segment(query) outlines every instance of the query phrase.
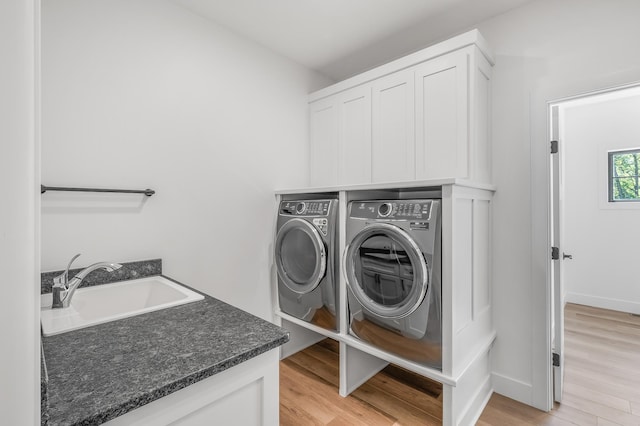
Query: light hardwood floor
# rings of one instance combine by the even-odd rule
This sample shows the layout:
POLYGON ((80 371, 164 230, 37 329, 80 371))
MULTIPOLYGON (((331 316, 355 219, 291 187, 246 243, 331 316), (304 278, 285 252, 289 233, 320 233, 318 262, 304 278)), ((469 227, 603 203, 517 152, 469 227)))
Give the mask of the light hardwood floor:
MULTIPOLYGON (((640 317, 617 312, 569 304, 565 311, 565 391, 562 405, 557 403, 551 412, 545 413, 497 394, 493 395, 477 424, 482 426, 541 425, 569 425, 592 426, 627 425, 640 426, 640 317)), ((338 395, 338 343, 327 339, 282 361, 280 373, 280 423, 285 426, 320 425, 338 426, 343 425, 440 425, 442 416, 442 388, 439 384, 394 366, 389 366, 344 399, 338 395)))

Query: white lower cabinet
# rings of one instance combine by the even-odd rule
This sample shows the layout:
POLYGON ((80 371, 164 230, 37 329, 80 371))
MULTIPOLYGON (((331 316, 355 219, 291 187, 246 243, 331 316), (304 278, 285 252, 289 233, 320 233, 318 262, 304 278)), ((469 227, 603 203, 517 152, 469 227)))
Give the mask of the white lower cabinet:
POLYGON ((491 181, 490 117, 491 69, 493 61, 482 36, 475 30, 310 94, 310 151, 311 186, 327 186, 336 182, 340 185, 394 182, 430 179, 459 178, 487 183, 491 181))
POLYGON ((105 423, 110 426, 158 426, 169 425, 192 426, 212 425, 263 426, 277 426, 279 422, 279 349, 274 349, 152 402, 105 423))

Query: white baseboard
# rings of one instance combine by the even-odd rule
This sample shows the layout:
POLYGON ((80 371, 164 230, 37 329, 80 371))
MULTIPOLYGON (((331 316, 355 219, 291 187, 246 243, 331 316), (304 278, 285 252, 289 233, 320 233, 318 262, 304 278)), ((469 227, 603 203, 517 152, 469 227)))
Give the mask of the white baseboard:
POLYGON ((565 303, 572 303, 595 307, 623 312, 627 313, 640 314, 640 303, 632 301, 615 299, 576 293, 571 293, 567 292, 565 296, 565 303))
POLYGON ((492 375, 492 383, 494 392, 528 405, 532 405, 533 388, 531 384, 520 381, 494 372, 492 375))

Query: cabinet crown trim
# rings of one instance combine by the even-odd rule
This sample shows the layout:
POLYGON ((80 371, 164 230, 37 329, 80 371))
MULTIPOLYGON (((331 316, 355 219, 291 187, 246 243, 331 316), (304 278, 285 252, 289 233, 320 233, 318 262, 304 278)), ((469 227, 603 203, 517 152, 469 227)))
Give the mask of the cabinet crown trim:
POLYGON ((309 96, 310 103, 335 94, 356 86, 366 83, 420 63, 465 47, 475 45, 491 65, 495 64, 494 56, 487 42, 477 28, 469 31, 395 60, 362 73, 312 93, 309 96))

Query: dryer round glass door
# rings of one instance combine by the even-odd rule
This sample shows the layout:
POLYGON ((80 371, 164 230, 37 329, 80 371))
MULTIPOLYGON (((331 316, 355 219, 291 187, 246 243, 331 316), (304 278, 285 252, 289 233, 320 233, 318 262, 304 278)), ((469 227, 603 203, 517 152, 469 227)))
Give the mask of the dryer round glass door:
POLYGON ((283 283, 291 290, 296 293, 305 294, 315 289, 325 275, 326 269, 326 250, 319 233, 308 221, 296 218, 290 220, 283 225, 278 232, 275 245, 275 258, 278 275, 283 283))
POLYGON ((380 317, 387 318, 403 318, 414 312, 425 298, 429 289, 428 267, 420 249, 408 233, 396 226, 385 223, 378 223, 366 227, 356 235, 347 249, 344 264, 347 283, 352 293, 364 309, 380 317))

